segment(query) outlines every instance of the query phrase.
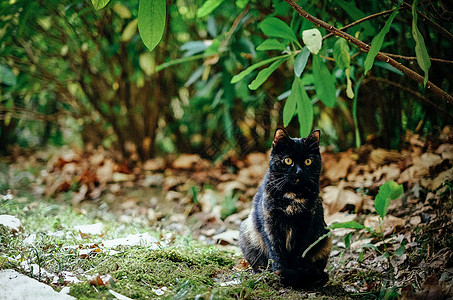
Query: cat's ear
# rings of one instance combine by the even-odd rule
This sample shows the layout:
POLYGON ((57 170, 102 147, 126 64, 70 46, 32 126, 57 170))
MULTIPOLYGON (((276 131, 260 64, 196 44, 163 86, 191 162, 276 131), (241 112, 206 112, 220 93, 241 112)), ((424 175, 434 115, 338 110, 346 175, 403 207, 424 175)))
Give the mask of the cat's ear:
POLYGON ((320 136, 320 130, 315 130, 306 138, 308 139, 316 141, 319 146, 320 136))
POLYGON ((275 133, 273 142, 272 144, 275 149, 275 147, 276 145, 281 144, 287 144, 285 143, 289 142, 290 138, 284 130, 280 128, 278 128, 275 133))

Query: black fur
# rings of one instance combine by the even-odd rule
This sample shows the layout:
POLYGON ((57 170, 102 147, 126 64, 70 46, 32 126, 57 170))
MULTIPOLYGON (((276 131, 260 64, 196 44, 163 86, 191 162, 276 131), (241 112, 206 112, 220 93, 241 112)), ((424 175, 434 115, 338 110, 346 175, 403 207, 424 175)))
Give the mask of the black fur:
POLYGON ((331 242, 329 237, 325 238, 309 251, 306 256, 302 257, 303 252, 320 237, 328 232, 324 221, 322 204, 319 195, 319 176, 321 168, 321 157, 319 151, 319 131, 312 132, 307 138, 297 139, 290 138, 282 129, 278 129, 275 134, 268 171, 254 198, 252 210, 248 218, 241 224, 239 240, 239 244, 244 256, 256 272, 269 266, 275 273, 280 275, 283 284, 298 287, 304 287, 324 285, 328 281, 328 276, 324 271, 330 252, 331 242), (285 164, 285 158, 291 158, 291 165, 285 164))

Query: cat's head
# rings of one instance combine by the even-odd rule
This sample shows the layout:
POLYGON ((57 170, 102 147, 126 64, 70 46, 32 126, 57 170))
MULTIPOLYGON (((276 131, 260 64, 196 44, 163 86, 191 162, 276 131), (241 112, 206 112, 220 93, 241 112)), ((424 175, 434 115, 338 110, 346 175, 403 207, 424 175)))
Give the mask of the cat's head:
POLYGON ((290 138, 283 129, 277 129, 275 134, 271 152, 270 167, 270 171, 274 178, 286 178, 288 184, 295 186, 311 186, 315 185, 318 189, 319 177, 322 163, 319 149, 320 131, 318 130, 313 131, 307 138, 290 138))

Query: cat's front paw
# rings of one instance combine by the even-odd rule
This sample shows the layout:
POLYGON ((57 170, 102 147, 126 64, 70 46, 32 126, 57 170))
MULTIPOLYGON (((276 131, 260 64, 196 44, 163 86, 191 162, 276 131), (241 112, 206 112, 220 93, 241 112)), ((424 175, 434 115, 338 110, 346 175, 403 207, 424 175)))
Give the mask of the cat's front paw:
POLYGON ((329 278, 328 274, 322 271, 320 272, 306 272, 306 270, 292 269, 286 269, 282 270, 278 270, 274 272, 276 274, 280 276, 280 282, 285 286, 290 286, 296 288, 300 288, 319 287, 323 286, 328 282, 329 278))
POLYGON ((280 282, 285 286, 298 287, 302 287, 303 285, 300 277, 297 271, 295 270, 285 269, 283 270, 278 270, 274 272, 276 274, 280 276, 280 282))
POLYGON ((322 271, 319 275, 318 280, 314 282, 315 286, 319 286, 319 287, 323 286, 327 283, 329 279, 329 275, 326 272, 322 271))

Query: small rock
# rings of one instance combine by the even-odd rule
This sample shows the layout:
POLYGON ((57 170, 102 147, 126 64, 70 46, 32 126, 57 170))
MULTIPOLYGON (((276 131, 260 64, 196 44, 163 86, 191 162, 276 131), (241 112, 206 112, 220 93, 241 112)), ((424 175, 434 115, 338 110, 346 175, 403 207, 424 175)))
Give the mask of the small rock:
POLYGON ((410 218, 410 224, 414 226, 416 226, 420 224, 421 222, 421 217, 419 216, 414 216, 410 218))
POLYGON ((61 294, 55 291, 49 286, 34 279, 28 277, 8 268, 7 270, 0 270, 0 299, 30 299, 43 300, 50 299, 63 300, 76 299, 73 297, 65 294, 61 294))
POLYGON ((99 222, 99 223, 92 224, 88 225, 80 225, 74 226, 74 229, 82 233, 83 234, 98 235, 102 235, 104 228, 103 224, 99 222))
POLYGON ((216 235, 213 238, 213 239, 218 241, 221 245, 226 245, 230 244, 235 245, 237 244, 239 235, 239 231, 235 230, 228 230, 224 232, 216 235))
POLYGON ((13 234, 17 233, 22 230, 22 226, 21 221, 17 218, 13 216, 9 215, 0 215, 0 225, 3 225, 10 229, 13 234))
POLYGON ((23 243, 27 245, 33 245, 36 239, 36 234, 31 234, 25 239, 24 239, 23 243))

